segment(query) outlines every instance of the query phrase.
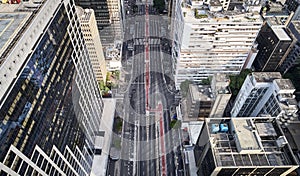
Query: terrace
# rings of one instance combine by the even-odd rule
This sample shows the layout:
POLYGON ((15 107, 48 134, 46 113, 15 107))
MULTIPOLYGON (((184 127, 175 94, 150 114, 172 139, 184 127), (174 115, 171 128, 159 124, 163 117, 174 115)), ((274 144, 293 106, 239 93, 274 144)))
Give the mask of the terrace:
POLYGON ((237 166, 246 166, 250 167, 261 166, 276 166, 293 165, 295 161, 294 157, 290 155, 291 150, 279 126, 274 118, 266 118, 262 120, 247 118, 232 118, 231 120, 211 119, 209 120, 208 127, 210 136, 210 140, 216 165, 220 167, 237 166), (227 130, 221 129, 215 133, 216 124, 227 124, 228 126, 227 130))

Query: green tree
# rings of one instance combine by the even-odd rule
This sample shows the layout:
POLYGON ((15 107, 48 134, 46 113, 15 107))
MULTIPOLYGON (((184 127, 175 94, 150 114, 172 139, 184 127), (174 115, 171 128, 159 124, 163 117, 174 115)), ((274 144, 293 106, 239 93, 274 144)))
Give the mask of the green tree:
POLYGON ((230 82, 229 86, 231 90, 233 98, 234 97, 236 97, 238 93, 244 82, 244 81, 248 74, 252 73, 253 72, 249 69, 244 69, 246 70, 242 70, 239 75, 233 75, 229 76, 230 78, 230 82))
POLYGON ((154 0, 153 3, 154 5, 153 6, 157 9, 159 13, 163 13, 163 12, 165 9, 165 1, 163 0, 154 0))
POLYGON ((100 90, 104 90, 105 89, 105 85, 103 80, 102 79, 99 83, 100 90))
POLYGON ((181 126, 181 121, 177 120, 172 120, 170 123, 170 127, 175 129, 179 129, 181 126))

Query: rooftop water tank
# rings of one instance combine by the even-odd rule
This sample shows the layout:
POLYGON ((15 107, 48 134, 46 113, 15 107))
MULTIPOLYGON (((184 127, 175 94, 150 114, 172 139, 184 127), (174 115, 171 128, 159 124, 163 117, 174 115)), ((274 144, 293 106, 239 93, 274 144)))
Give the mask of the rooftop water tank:
POLYGON ((218 124, 212 124, 212 132, 214 133, 219 132, 220 129, 218 124))
POLYGON ((220 131, 223 132, 228 132, 228 125, 226 123, 222 123, 221 125, 220 123, 220 131))

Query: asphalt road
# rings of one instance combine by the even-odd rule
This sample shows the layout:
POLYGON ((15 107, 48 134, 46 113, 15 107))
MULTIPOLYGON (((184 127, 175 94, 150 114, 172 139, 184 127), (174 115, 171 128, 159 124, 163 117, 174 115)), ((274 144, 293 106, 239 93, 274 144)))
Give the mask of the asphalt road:
POLYGON ((121 151, 120 164, 115 166, 119 172, 114 174, 123 176, 136 175, 151 175, 149 176, 162 175, 175 176, 177 172, 178 158, 177 150, 180 143, 177 130, 171 130, 170 123, 171 119, 170 114, 170 109, 174 104, 175 100, 175 96, 172 91, 172 78, 165 74, 166 67, 165 60, 171 61, 170 48, 169 41, 166 39, 167 27, 168 22, 159 15, 152 16, 148 13, 156 13, 152 6, 138 5, 137 11, 137 15, 129 14, 131 19, 127 18, 125 30, 124 54, 122 59, 123 67, 128 68, 127 73, 127 87, 121 90, 126 90, 124 94, 123 124, 121 145, 122 147, 121 151), (133 49, 127 49, 129 43, 133 44, 133 49), (163 123, 163 129, 159 125, 161 118, 163 123), (161 110, 158 108, 160 103, 162 106, 161 110), (166 168, 164 174, 162 167, 166 168), (164 156, 165 162, 162 161, 164 156))

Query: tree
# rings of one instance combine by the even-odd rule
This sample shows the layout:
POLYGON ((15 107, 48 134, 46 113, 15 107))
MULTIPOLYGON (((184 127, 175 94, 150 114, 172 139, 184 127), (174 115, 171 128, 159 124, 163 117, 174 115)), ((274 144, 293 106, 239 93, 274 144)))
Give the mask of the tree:
POLYGON ((239 75, 233 75, 229 76, 230 78, 230 82, 229 86, 232 92, 232 96, 235 97, 236 97, 238 93, 244 82, 244 81, 248 74, 252 73, 253 72, 249 69, 244 69, 246 70, 242 70, 239 75))
POLYGON ((105 89, 105 85, 103 80, 102 79, 99 83, 100 90, 104 90, 105 89))
POLYGON ((163 12, 165 9, 165 1, 163 0, 155 0, 153 1, 154 5, 153 6, 157 9, 159 13, 163 13, 163 12))
POLYGON ((206 79, 201 80, 201 84, 204 85, 210 85, 211 83, 212 77, 211 76, 206 79))

